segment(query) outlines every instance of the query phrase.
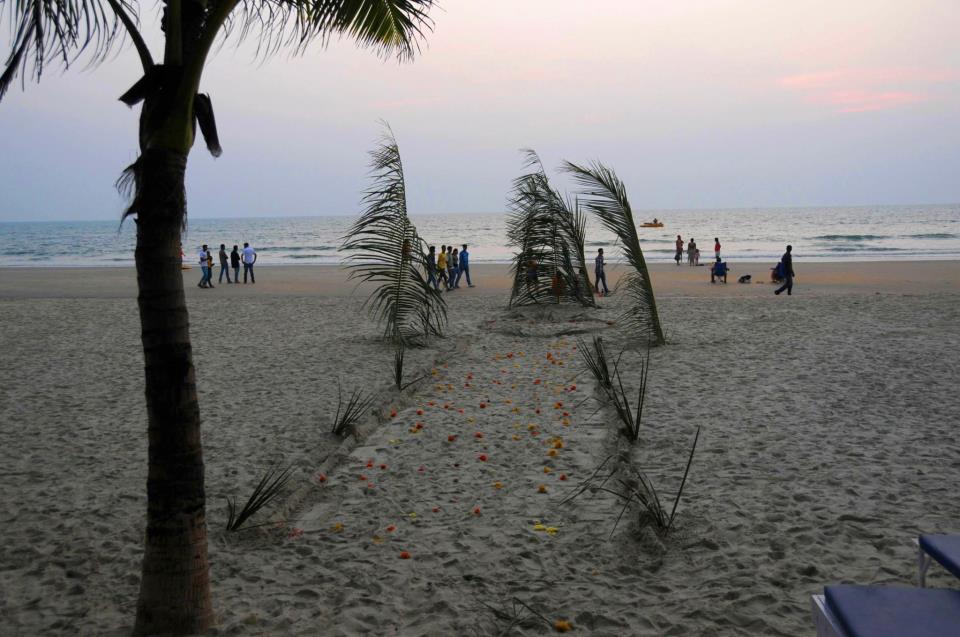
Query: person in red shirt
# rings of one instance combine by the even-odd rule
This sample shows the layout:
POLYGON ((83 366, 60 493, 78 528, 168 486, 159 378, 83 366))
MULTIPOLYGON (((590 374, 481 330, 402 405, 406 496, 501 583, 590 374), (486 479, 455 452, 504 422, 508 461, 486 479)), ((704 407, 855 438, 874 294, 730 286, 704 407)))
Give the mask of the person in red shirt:
POLYGON ((715 245, 714 247, 716 260, 720 258, 721 243, 720 245, 719 239, 715 237, 715 245))

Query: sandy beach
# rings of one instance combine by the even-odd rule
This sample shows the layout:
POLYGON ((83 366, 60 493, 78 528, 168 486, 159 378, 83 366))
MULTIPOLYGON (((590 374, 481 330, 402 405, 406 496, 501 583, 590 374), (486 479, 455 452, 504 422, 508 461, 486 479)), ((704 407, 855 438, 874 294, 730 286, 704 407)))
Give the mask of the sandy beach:
MULTIPOLYGON (((912 539, 920 532, 960 532, 960 446, 955 433, 960 404, 960 262, 798 263, 793 297, 774 297, 767 264, 733 264, 728 284, 710 285, 708 269, 654 265, 653 280, 669 345, 653 350, 640 442, 626 446, 576 350, 578 339, 601 335, 612 353, 633 344, 618 325, 621 296, 601 300, 597 311, 567 305, 510 310, 506 266, 472 265, 475 287, 447 293, 450 322, 446 337, 408 354, 407 377, 425 377, 400 395, 390 386, 393 356, 362 307, 365 298, 336 267, 257 266, 258 283, 199 290, 195 271, 185 273, 203 426, 213 591, 220 635, 500 634, 516 616, 536 619, 513 626, 513 634, 543 634, 558 620, 570 622, 575 633, 602 635, 813 635, 808 596, 833 582, 912 584, 916 569, 912 539), (664 537, 640 527, 634 509, 613 529, 621 507, 614 496, 598 491, 564 502, 607 458, 625 455, 646 471, 666 500, 675 492, 697 427, 703 429, 674 530, 664 537), (265 470, 288 465, 296 470, 288 496, 255 531, 225 534, 228 496, 245 499, 265 470), (376 407, 356 437, 341 440, 329 434, 339 384, 376 393, 376 407), (748 272, 754 284, 735 283, 748 272)), ((128 635, 134 619, 145 517, 146 422, 135 274, 131 269, 9 269, 0 269, 0 504, 0 635, 128 635)), ((624 352, 624 383, 635 392, 641 351, 624 352)), ((935 567, 931 584, 949 586, 949 576, 935 567)))

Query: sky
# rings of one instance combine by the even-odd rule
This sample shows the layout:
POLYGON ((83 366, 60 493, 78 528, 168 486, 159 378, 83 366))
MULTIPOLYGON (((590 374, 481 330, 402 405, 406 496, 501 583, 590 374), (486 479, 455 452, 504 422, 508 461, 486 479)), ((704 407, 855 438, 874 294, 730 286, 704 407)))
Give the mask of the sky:
MULTIPOLYGON (((408 208, 412 214, 494 212, 504 211, 511 180, 523 171, 520 148, 534 148, 550 170, 565 159, 577 162, 599 160, 614 168, 626 184, 634 209, 658 209, 960 203, 960 37, 960 3, 955 0, 594 0, 443 0, 432 12, 434 27, 414 62, 386 61, 346 40, 311 46, 299 57, 282 52, 264 61, 256 59, 255 43, 228 40, 209 63, 200 89, 212 97, 224 154, 214 160, 199 142, 190 155, 187 178, 189 216, 204 218, 357 214, 369 174, 367 154, 380 135, 380 120, 388 120, 397 138, 407 178, 408 208)), ((99 67, 48 68, 40 82, 12 89, 0 104, 0 221, 116 219, 124 206, 112 183, 137 153, 137 113, 116 100, 141 75, 135 51, 128 45, 99 67)), ((161 48, 154 4, 147 2, 142 19, 156 58, 161 48)), ((9 14, 0 15, 0 59, 9 51, 9 14)), ((569 186, 558 174, 556 186, 569 186)))

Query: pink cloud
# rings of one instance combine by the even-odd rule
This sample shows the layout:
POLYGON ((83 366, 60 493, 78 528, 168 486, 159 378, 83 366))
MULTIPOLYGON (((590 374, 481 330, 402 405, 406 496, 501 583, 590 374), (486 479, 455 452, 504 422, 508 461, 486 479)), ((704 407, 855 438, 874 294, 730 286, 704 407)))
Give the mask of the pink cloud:
POLYGON ((781 87, 801 94, 806 102, 832 106, 840 113, 863 112, 885 110, 930 100, 927 90, 932 85, 960 81, 960 72, 953 69, 930 69, 903 67, 894 67, 879 69, 847 69, 791 75, 779 78, 776 83, 781 87))
POLYGON ((921 102, 929 100, 929 95, 904 91, 896 91, 878 92, 859 90, 848 90, 846 91, 837 91, 811 96, 810 101, 838 107, 838 112, 843 113, 864 112, 884 110, 908 104, 921 102))

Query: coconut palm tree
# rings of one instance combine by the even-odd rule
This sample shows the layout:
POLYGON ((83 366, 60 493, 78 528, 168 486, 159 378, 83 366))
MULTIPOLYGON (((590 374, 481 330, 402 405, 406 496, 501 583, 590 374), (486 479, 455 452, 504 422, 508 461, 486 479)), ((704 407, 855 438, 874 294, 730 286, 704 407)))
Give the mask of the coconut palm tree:
POLYGON ((126 36, 134 43, 144 74, 120 99, 130 106, 142 103, 139 124, 139 158, 124 174, 133 194, 125 216, 133 216, 137 225, 136 262, 148 422, 147 522, 141 584, 134 633, 139 634, 182 634, 202 632, 212 624, 214 616, 210 597, 205 514, 204 469, 201 444, 200 419, 179 248, 186 215, 185 170, 197 123, 209 149, 215 155, 221 154, 210 98, 198 92, 208 56, 217 38, 260 36, 261 51, 274 52, 286 45, 300 53, 309 42, 343 35, 384 55, 396 54, 401 60, 412 57, 423 34, 433 26, 427 15, 431 0, 162 0, 163 53, 156 63, 139 29, 140 2, 131 0, 0 0, 0 23, 10 19, 11 49, 0 77, 0 98, 18 77, 39 79, 47 64, 58 60, 67 67, 85 53, 97 64, 126 36))
POLYGON ((652 285, 624 184, 611 169, 600 163, 592 163, 588 166, 582 166, 566 161, 561 169, 571 175, 582 188, 579 194, 583 207, 596 215, 607 228, 616 235, 626 259, 632 269, 621 281, 632 303, 621 319, 649 341, 659 346, 666 343, 659 317, 652 285))
POLYGON ((509 203, 511 212, 507 222, 508 241, 516 250, 512 268, 514 282, 510 302, 511 306, 553 301, 569 300, 587 307, 595 306, 584 254, 586 219, 577 202, 569 200, 552 187, 537 154, 529 149, 523 151, 528 172, 514 180, 509 203), (531 261, 535 264, 538 271, 550 276, 528 280, 526 272, 531 261))

